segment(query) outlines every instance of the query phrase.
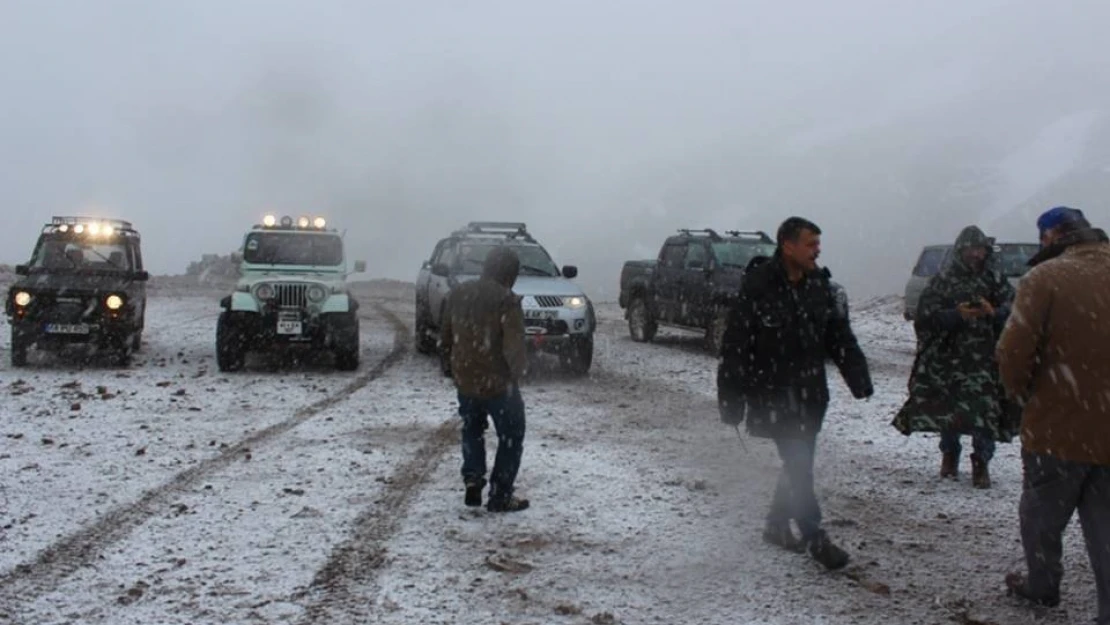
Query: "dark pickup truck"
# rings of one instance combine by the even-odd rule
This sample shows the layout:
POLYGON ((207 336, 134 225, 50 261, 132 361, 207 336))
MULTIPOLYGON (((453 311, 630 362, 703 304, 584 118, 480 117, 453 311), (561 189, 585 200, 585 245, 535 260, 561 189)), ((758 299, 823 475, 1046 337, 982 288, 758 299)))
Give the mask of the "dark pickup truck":
POLYGON ((771 256, 775 248, 775 242, 763 231, 727 231, 722 235, 711 229, 693 230, 685 229, 666 239, 656 260, 627 261, 621 270, 619 303, 628 322, 631 339, 640 342, 652 341, 660 325, 704 331, 708 348, 718 352, 724 330, 728 304, 737 292, 746 266, 755 256, 771 256))

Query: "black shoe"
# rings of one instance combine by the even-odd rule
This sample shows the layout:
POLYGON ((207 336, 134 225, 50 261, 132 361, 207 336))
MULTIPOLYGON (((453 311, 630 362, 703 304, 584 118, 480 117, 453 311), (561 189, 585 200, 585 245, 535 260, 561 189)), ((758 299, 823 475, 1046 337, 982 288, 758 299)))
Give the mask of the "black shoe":
POLYGON ((466 506, 476 507, 482 505, 482 491, 486 484, 486 479, 478 478, 480 479, 466 481, 465 496, 464 502, 466 506))
POLYGON ((1005 578, 1005 583, 1007 587, 1008 594, 1019 597, 1034 604, 1050 608, 1058 606, 1060 602, 1059 595, 1044 597, 1037 597, 1031 594, 1028 588, 1025 575, 1018 573, 1010 573, 1005 578))
POLYGON ((807 541, 807 550, 810 556, 829 570, 834 570, 842 568, 848 564, 850 557, 848 553, 831 542, 826 533, 822 530, 807 541))
POLYGON ((491 498, 487 503, 487 510, 490 512, 512 512, 525 510, 530 506, 529 501, 525 499, 513 497, 507 498, 491 498))
POLYGON ((763 540, 768 543, 795 553, 802 553, 806 550, 803 542, 794 536, 789 524, 778 524, 768 523, 763 530, 763 540))

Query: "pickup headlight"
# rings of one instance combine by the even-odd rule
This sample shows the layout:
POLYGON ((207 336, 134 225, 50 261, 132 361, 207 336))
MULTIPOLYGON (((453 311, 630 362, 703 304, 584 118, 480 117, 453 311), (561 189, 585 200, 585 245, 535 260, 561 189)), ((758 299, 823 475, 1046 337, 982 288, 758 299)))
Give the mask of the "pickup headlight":
POLYGON ((123 307, 124 301, 122 297, 115 294, 113 294, 106 297, 105 301, 105 305, 109 310, 116 311, 123 307))
POLYGON ((313 285, 308 288, 306 294, 308 301, 315 303, 319 303, 326 299, 328 293, 321 285, 313 285))
POLYGON ((13 300, 16 305, 22 307, 26 307, 31 302, 32 298, 29 292, 21 291, 14 294, 13 300))
POLYGON ((564 306, 573 309, 578 309, 586 306, 588 300, 583 296, 572 296, 574 297, 569 297, 564 300, 564 306))

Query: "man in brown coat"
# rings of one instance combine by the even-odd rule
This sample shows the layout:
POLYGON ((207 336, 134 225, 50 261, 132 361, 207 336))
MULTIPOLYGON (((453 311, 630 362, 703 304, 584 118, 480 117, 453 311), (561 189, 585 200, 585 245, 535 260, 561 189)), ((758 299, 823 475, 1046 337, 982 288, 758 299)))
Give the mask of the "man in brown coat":
POLYGON ((528 509, 529 500, 513 497, 513 487, 520 465, 525 428, 525 408, 518 384, 527 364, 521 301, 511 290, 519 274, 519 257, 510 247, 496 247, 486 256, 481 278, 455 287, 448 297, 440 343, 441 354, 447 361, 458 392, 459 413, 462 418, 462 475, 465 485, 465 503, 469 506, 481 505, 487 465, 484 436, 488 418, 492 418, 498 437, 496 457, 489 481, 490 487, 487 509, 492 512, 509 512, 528 509))
POLYGON ((1034 266, 1019 283, 1011 316, 997 346, 1001 380, 1008 394, 1024 404, 1021 429, 1024 477, 1020 511, 1021 533, 1028 574, 1013 573, 1005 579, 1010 592, 1033 602, 1050 606, 1059 604, 1062 574, 1062 534, 1077 508, 1098 592, 1098 625, 1110 625, 1110 240, 1102 229, 1092 228, 1079 210, 1060 206, 1044 213, 1038 221, 1043 249, 1029 263, 1034 266))

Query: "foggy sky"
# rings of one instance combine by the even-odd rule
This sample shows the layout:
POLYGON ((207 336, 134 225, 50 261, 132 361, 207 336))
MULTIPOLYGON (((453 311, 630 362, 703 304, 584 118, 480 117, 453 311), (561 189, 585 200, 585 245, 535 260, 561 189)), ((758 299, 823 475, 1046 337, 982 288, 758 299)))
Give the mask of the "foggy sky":
POLYGON ((523 220, 561 264, 576 263, 590 292, 613 298, 622 260, 654 256, 663 238, 682 226, 771 230, 793 213, 815 219, 825 230, 824 262, 855 297, 899 292, 921 244, 951 241, 964 224, 979 223, 1003 240, 1034 239, 1033 219, 1040 210, 1063 202, 1082 207, 1095 222, 1107 223, 1110 185, 1110 74, 1104 71, 1110 6, 1103 2, 869 0, 770 2, 738 1, 386 2, 262 0, 7 1, 0 4, 0 184, 5 222, 0 231, 0 262, 24 262, 42 224, 55 214, 92 214, 130 219, 143 234, 145 260, 153 273, 180 273, 203 253, 228 253, 264 212, 321 214, 347 232, 350 258, 367 260, 373 276, 411 280, 438 238, 471 219, 523 220))

